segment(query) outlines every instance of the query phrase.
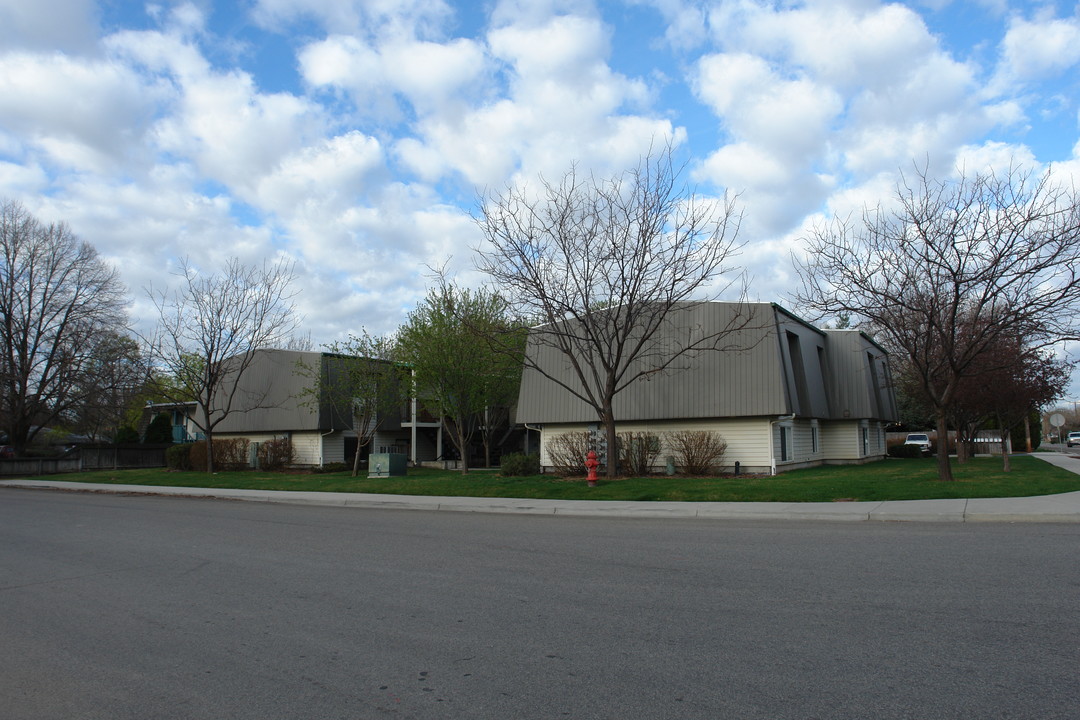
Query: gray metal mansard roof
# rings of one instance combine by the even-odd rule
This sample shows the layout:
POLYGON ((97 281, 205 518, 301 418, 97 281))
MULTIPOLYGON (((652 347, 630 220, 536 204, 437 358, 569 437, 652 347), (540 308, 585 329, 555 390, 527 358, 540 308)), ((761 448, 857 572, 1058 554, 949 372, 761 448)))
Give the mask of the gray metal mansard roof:
MULTIPOLYGON (((894 419, 896 415, 886 352, 865 334, 855 330, 819 330, 778 305, 767 303, 703 302, 676 309, 657 339, 673 348, 694 332, 706 334, 734 327, 720 342, 721 349, 697 352, 676 363, 677 367, 638 381, 616 396, 614 404, 615 417, 621 422, 681 419, 795 415, 822 419, 855 418, 894 419)), ((519 397, 518 420, 525 423, 596 422, 596 414, 588 405, 535 369, 525 368, 519 397)), ((539 342, 544 326, 531 330, 528 355, 548 373, 566 383, 579 387, 568 360, 559 350, 539 342)))

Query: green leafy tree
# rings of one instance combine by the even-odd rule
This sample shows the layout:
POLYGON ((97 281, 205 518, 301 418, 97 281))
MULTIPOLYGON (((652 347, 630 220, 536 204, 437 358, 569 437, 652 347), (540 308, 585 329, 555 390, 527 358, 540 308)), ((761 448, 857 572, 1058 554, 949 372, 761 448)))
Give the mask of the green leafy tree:
POLYGON ((422 404, 448 421, 452 441, 460 455, 462 473, 467 472, 470 445, 487 409, 489 421, 492 409, 511 405, 516 398, 521 375, 524 332, 509 320, 506 302, 497 294, 480 290, 459 289, 442 282, 410 315, 406 324, 399 329, 398 338, 399 357, 413 373, 415 391, 422 404), (492 344, 491 338, 499 338, 498 348, 492 344))

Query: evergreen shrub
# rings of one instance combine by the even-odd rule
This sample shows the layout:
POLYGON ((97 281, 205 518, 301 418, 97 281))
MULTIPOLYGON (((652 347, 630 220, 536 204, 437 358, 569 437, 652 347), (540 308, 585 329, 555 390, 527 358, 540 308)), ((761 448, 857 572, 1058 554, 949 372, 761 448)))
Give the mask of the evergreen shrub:
POLYGON ((143 442, 149 444, 160 444, 171 443, 173 439, 172 434, 172 423, 171 418, 168 413, 158 413, 152 420, 148 426, 144 435, 143 442))

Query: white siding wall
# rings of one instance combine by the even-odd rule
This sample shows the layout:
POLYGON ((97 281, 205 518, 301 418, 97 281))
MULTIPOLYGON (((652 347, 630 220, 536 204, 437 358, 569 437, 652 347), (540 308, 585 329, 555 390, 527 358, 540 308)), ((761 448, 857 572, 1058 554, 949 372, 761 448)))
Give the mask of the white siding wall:
POLYGON ((819 464, 826 459, 821 428, 818 424, 818 444, 815 452, 813 439, 814 421, 795 418, 793 421, 782 421, 773 424, 772 432, 773 438, 773 448, 777 467, 799 467, 809 465, 819 464), (785 461, 782 457, 782 452, 780 433, 783 426, 791 427, 792 446, 790 450, 790 457, 785 461))
POLYGON ((368 451, 376 453, 385 452, 390 452, 392 448, 396 448, 401 452, 409 454, 409 439, 405 431, 401 429, 396 429, 389 431, 378 431, 373 435, 371 446, 368 451))
POLYGON ((853 462, 878 459, 886 455, 884 424, 879 422, 870 422, 855 420, 849 421, 833 421, 821 423, 822 440, 825 461, 853 462), (868 443, 864 453, 863 432, 864 426, 868 432, 868 443))
POLYGON ((321 447, 321 434, 317 431, 313 432, 293 432, 291 436, 294 452, 294 463, 301 465, 319 465, 322 458, 321 447))
MULTIPOLYGON (((319 465, 322 456, 319 451, 322 438, 321 433, 316 432, 294 432, 287 434, 291 437, 294 450, 294 465, 319 465)), ((214 437, 218 439, 237 438, 245 438, 251 443, 259 443, 283 437, 285 435, 268 433, 260 434, 249 434, 215 433, 214 437)), ((326 438, 332 446, 336 435, 338 448, 337 459, 326 458, 323 462, 342 462, 343 446, 339 432, 326 438)))
MULTIPOLYGON (((723 463, 725 470, 730 471, 738 460, 742 472, 768 472, 770 465, 768 430, 769 422, 768 418, 701 420, 642 423, 638 422, 618 423, 616 432, 653 432, 663 437, 663 433, 679 430, 701 430, 718 432, 728 444, 723 463)), ((580 432, 588 429, 588 424, 546 424, 541 431, 541 464, 550 468, 551 462, 547 450, 548 443, 554 436, 568 432, 580 432)), ((665 457, 674 454, 670 447, 663 446, 658 461, 659 467, 663 467, 665 457)), ((805 441, 809 444, 809 435, 805 441)))
POLYGON ((857 419, 848 421, 821 421, 821 433, 824 456, 827 460, 858 460, 861 456, 861 440, 859 434, 859 423, 857 419))
MULTIPOLYGON (((334 463, 342 463, 345 461, 344 452, 344 442, 345 434, 341 432, 335 432, 322 438, 323 454, 323 464, 334 463)), ((349 434, 353 434, 351 430, 349 434)))

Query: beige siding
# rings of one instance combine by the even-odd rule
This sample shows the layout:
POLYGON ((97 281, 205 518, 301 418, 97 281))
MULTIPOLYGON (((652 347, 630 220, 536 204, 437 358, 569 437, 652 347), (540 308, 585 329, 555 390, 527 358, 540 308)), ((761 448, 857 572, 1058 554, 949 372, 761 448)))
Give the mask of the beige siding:
POLYGON ((856 420, 845 421, 821 422, 821 428, 823 449, 825 458, 832 460, 858 460, 861 456, 860 451, 859 422, 856 420))
MULTIPOLYGON (((631 422, 617 424, 617 432, 653 432, 661 437, 662 447, 657 461, 659 467, 664 467, 664 457, 675 454, 669 444, 664 442, 664 434, 675 430, 710 431, 719 433, 727 444, 723 465, 723 470, 730 471, 737 460, 743 472, 766 472, 770 466, 768 435, 768 420, 763 418, 744 418, 683 421, 631 422)), ((541 464, 549 468, 552 462, 546 448, 553 437, 568 432, 579 432, 588 430, 589 424, 571 424, 545 425, 541 433, 541 464)))
POLYGON ((260 443, 285 437, 291 437, 294 450, 294 465, 320 465, 319 445, 320 447, 320 433, 309 433, 293 432, 291 433, 215 433, 215 439, 223 439, 242 438, 247 439, 249 443, 260 443))
POLYGON ((322 458, 321 447, 321 435, 317 432, 295 432, 291 434, 294 451, 294 462, 299 465, 319 465, 322 458))
POLYGON ((826 462, 856 462, 879 459, 886 455, 885 423, 853 420, 823 423, 823 438, 827 438, 824 445, 826 462), (867 430, 867 445, 864 449, 863 432, 864 426, 867 430))

